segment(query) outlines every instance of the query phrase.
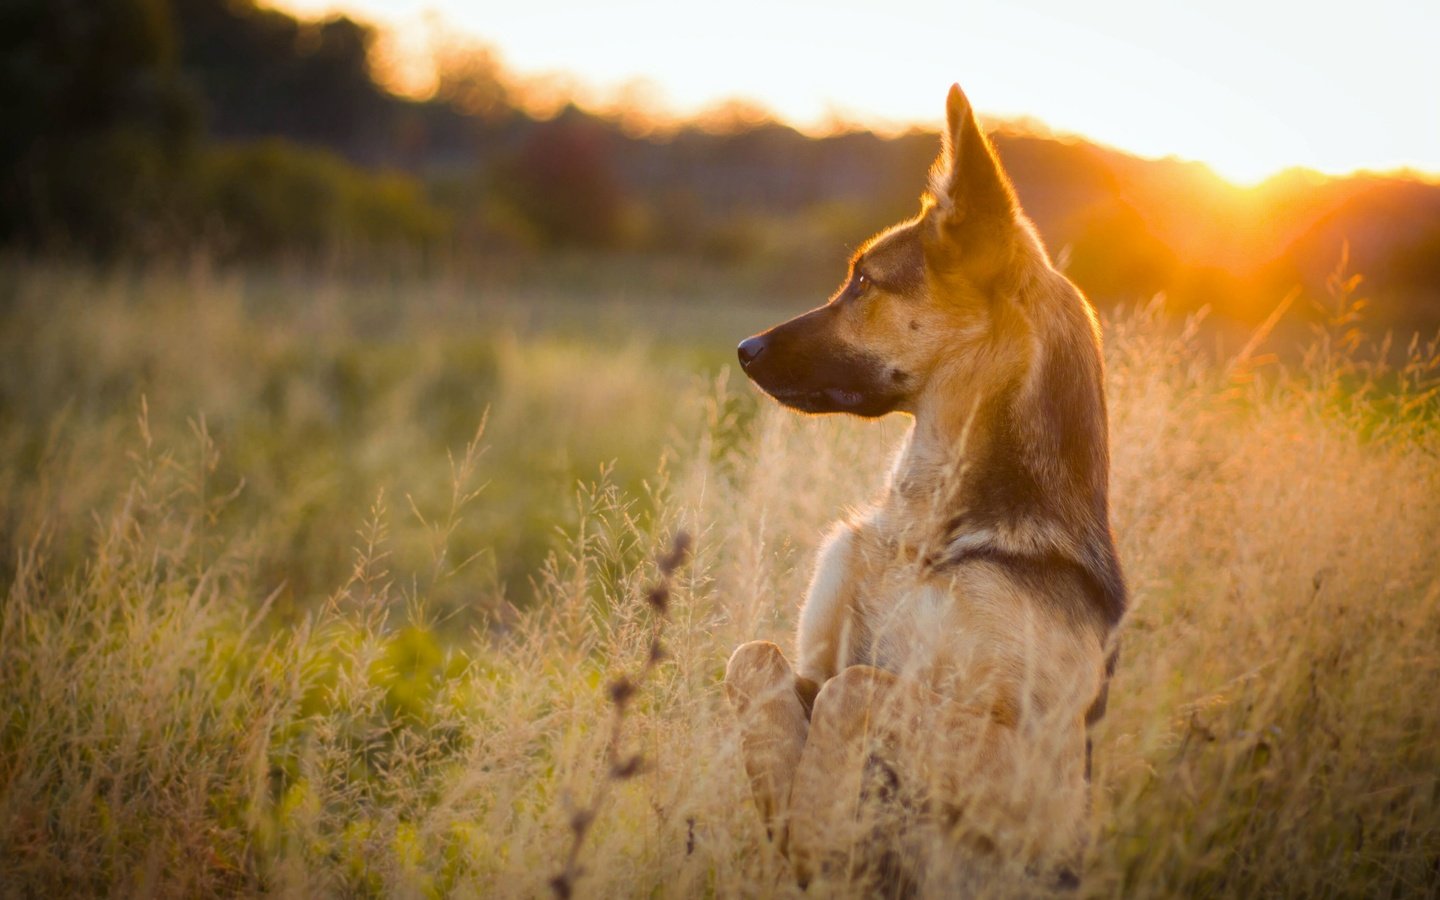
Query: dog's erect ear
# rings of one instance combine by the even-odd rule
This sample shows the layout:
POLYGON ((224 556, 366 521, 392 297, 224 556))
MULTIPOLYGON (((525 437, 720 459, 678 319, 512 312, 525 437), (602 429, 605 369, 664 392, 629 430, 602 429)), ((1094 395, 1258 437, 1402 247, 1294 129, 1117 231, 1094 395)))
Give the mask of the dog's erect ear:
POLYGON ((979 128, 971 104, 956 83, 951 86, 947 100, 947 124, 943 150, 931 170, 929 191, 933 204, 930 213, 940 230, 991 231, 998 229, 1008 233, 1013 223, 1017 206, 1013 190, 989 142, 979 128))

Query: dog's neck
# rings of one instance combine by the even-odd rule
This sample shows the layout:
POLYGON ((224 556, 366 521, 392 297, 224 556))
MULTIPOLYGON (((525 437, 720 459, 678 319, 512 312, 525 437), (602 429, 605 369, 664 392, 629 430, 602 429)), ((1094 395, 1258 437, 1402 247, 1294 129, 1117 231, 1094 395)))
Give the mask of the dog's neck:
POLYGON ((1078 292, 1071 286, 1073 306, 1057 319, 1062 323, 1052 334, 1036 334, 1021 362, 990 383, 980 383, 963 370, 952 373, 914 407, 915 425, 898 458, 874 523, 904 557, 939 571, 970 556, 1064 560, 1086 573, 1100 622, 1113 626, 1124 609, 1125 590, 1110 532, 1107 495, 1109 466, 1101 365, 1093 321, 1078 292))
POLYGON ((915 424, 896 465, 884 505, 885 519, 899 538, 937 550, 983 544, 1005 552, 1074 556, 1101 531, 1108 535, 1108 456, 1101 368, 1092 322, 1081 298, 1066 281, 1067 294, 1058 296, 1053 284, 1039 284, 1045 302, 1063 305, 1044 316, 1015 315, 996 326, 1013 329, 1009 338, 996 345, 1012 348, 1007 359, 991 346, 974 351, 985 363, 970 366, 960 354, 954 367, 939 374, 914 408, 915 424), (1036 332, 1030 321, 1058 322, 1051 333, 1036 332))
POLYGON ((922 556, 939 554, 956 536, 957 531, 989 531, 980 523, 962 521, 973 502, 978 485, 987 477, 985 462, 994 456, 996 420, 991 413, 996 397, 978 394, 965 405, 964 415, 956 415, 955 407, 942 411, 925 403, 916 408, 914 425, 898 456, 882 503, 883 521, 894 538, 917 548, 922 556))

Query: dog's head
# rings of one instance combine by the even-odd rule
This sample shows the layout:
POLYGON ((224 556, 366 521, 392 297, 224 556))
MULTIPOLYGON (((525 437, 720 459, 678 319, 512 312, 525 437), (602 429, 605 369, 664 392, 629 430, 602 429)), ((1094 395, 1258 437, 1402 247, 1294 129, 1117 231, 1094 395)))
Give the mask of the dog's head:
POLYGON ((958 360, 973 359, 982 348, 1001 347, 999 354, 985 353, 991 367, 1011 368, 1009 357, 1021 350, 997 344, 997 336, 1006 331, 1007 305, 998 301, 1018 272, 1017 251, 1024 229, 1012 189, 958 84, 949 91, 944 149, 931 171, 931 182, 918 215, 871 238, 853 258, 846 281, 826 304, 739 343, 738 353, 742 369, 757 385, 784 404, 809 413, 844 412, 873 418, 895 410, 914 411, 918 399, 958 360))

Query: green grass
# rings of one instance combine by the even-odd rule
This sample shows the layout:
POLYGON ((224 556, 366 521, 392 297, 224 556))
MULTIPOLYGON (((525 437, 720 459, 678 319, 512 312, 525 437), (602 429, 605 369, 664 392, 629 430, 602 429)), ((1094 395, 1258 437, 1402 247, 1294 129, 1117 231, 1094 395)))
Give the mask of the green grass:
MULTIPOLYGON (((276 607, 286 615, 314 608, 345 577, 357 524, 382 490, 402 514, 415 505, 427 520, 449 508, 448 453, 462 449, 486 419, 494 439, 485 441, 485 496, 451 534, 453 553, 477 554, 487 601, 530 602, 532 577, 556 542, 556 528, 574 524, 576 483, 606 477, 637 497, 654 474, 663 447, 702 426, 698 395, 731 354, 734 340, 777 314, 752 305, 614 293, 585 300, 541 290, 533 296, 436 284, 347 285, 300 277, 222 278, 205 272, 94 277, 12 266, 3 271, 4 327, 0 337, 0 450, 6 465, 0 480, 0 575, 13 576, 16 552, 43 523, 54 534, 63 563, 76 566, 87 551, 89 520, 132 477, 137 418, 145 404, 153 437, 168 455, 193 454, 193 432, 202 427, 220 451, 206 475, 208 492, 238 491, 213 539, 248 541, 256 576, 280 590, 276 607)), ((407 562, 429 546, 418 516, 394 525, 407 562)), ((473 611, 474 597, 430 597, 445 613, 473 611)))
MULTIPOLYGON (((695 557, 674 584, 664 663, 651 674, 625 722, 625 747, 645 753, 647 771, 614 787, 581 851, 583 897, 793 894, 751 807, 718 679, 731 648, 749 638, 787 639, 816 544, 830 520, 873 493, 904 425, 786 415, 725 372, 735 340, 791 311, 714 285, 687 297, 680 277, 635 287, 614 274, 538 287, 410 281, 359 284, 295 275, 221 276, 208 271, 87 274, 13 261, 0 268, 0 698, 0 894, 544 895, 570 850, 570 817, 606 772, 610 678, 643 664, 655 626, 640 595, 657 574, 652 557, 680 529, 695 536, 695 557)), ((1096 732, 1095 824, 1082 893, 1097 896, 1433 896, 1440 886, 1440 437, 1434 395, 1435 352, 1418 346, 1401 371, 1375 371, 1338 331, 1295 367, 1215 364, 1153 310, 1120 315, 1108 327, 1116 528, 1135 599, 1108 716, 1096 732)))

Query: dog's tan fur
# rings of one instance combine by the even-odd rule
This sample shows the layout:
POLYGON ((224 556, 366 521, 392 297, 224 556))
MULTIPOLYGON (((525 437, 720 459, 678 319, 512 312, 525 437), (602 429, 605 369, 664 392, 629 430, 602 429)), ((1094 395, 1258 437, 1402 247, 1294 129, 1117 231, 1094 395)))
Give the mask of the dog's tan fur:
POLYGON ((736 649, 727 669, 726 688, 740 716, 745 764, 762 817, 803 880, 847 864, 901 887, 942 883, 917 835, 937 836, 949 859, 1011 859, 1034 871, 1060 866, 1080 845, 1087 810, 1088 725, 1103 713, 1116 627, 1126 601, 1108 520, 1108 453, 1098 326, 1088 302, 1051 264, 958 85, 948 99, 946 140, 919 215, 871 239, 855 257, 848 282, 826 306, 746 342, 740 350, 749 375, 775 396, 806 411, 907 412, 916 420, 882 497, 871 509, 835 526, 821 550, 799 623, 795 666, 768 641, 736 649))

